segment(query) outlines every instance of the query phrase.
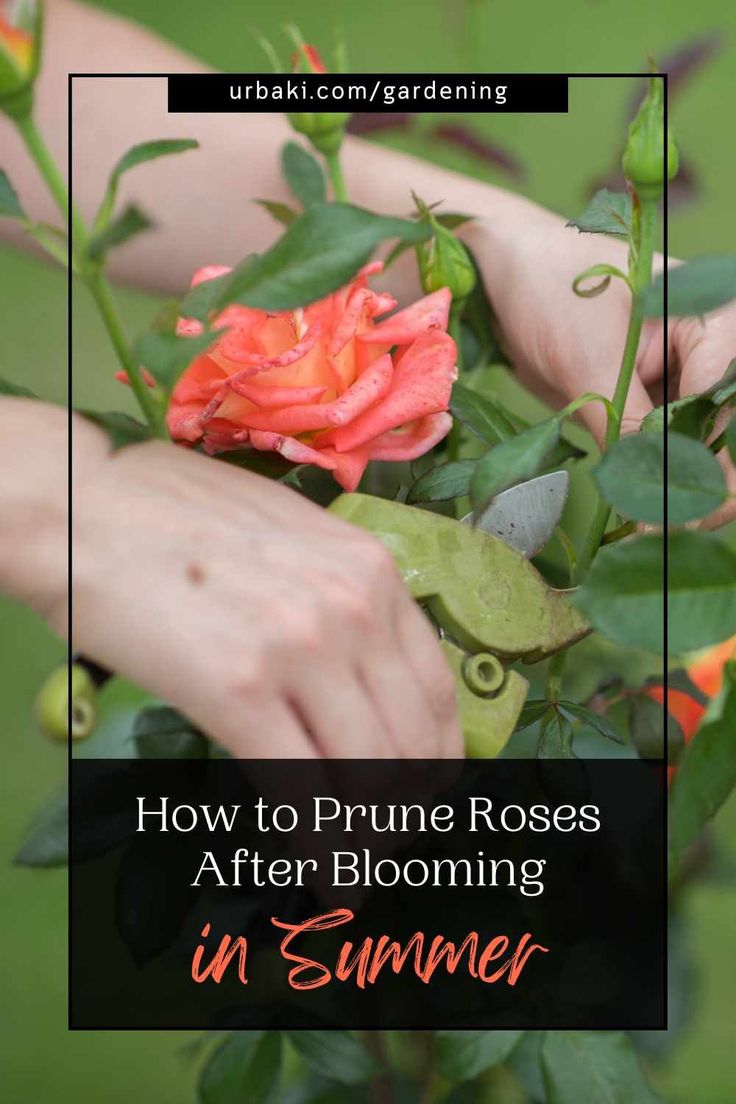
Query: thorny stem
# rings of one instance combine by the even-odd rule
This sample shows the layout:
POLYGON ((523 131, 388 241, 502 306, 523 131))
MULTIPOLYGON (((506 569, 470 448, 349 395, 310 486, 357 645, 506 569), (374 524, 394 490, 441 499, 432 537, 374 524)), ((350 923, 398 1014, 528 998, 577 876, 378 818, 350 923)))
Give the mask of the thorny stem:
POLYGON ((562 678, 564 670, 566 655, 565 650, 557 653, 551 658, 548 669, 546 697, 548 701, 555 703, 560 702, 562 687, 562 678))
MULTIPOLYGON (((99 271, 85 271, 82 265, 78 274, 91 292, 115 352, 153 434, 165 440, 168 436, 162 412, 145 383, 132 353, 114 304, 108 283, 99 271)), ((89 240, 89 234, 80 214, 70 202, 67 187, 46 145, 31 116, 27 115, 17 120, 16 125, 28 151, 54 199, 66 224, 70 219, 75 253, 81 257, 89 240)))
MULTIPOLYGON (((627 331, 618 378, 612 401, 615 417, 608 417, 603 449, 608 450, 619 438, 623 414, 635 366, 644 318, 641 303, 641 292, 651 283, 657 221, 658 196, 634 195, 634 214, 629 255, 629 281, 632 291, 632 297, 627 331)), ((587 535, 577 559, 572 579, 573 587, 580 584, 603 541, 610 514, 610 506, 599 496, 587 535)), ((547 698, 552 701, 559 700, 567 652, 561 652, 552 658, 548 671, 547 698)))
POLYGON ((324 156, 328 171, 335 201, 341 203, 348 203, 348 197, 347 189, 338 149, 324 154, 324 156))
MULTIPOLYGON (((620 425, 636 363, 636 358, 644 319, 641 303, 641 293, 651 282, 657 220, 657 198, 652 196, 639 196, 638 231, 632 231, 638 238, 630 254, 629 278, 632 289, 632 297, 628 326, 618 379, 612 402, 619 420, 609 419, 605 439, 605 449, 610 448, 620 436, 620 425)), ((574 583, 579 583, 586 573, 602 541, 610 514, 610 506, 600 497, 589 530, 577 561, 574 583)), ((633 205, 636 211, 637 196, 633 205)))
POLYGON ((93 297, 113 347, 143 413, 154 435, 165 440, 168 436, 162 411, 142 377, 131 351, 113 302, 109 285, 101 274, 81 278, 83 278, 93 297))
POLYGON ((600 544, 604 544, 614 543, 635 532, 637 527, 636 522, 629 521, 620 525, 616 528, 605 533, 600 544))

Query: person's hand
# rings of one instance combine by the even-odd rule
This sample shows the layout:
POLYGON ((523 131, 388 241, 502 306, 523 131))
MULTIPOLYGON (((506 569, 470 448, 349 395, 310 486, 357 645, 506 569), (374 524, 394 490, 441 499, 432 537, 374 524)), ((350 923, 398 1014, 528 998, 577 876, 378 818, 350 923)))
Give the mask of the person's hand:
MULTIPOLYGON (((602 235, 580 234, 557 216, 531 204, 524 204, 525 218, 483 221, 466 235, 478 255, 499 326, 502 345, 520 379, 553 406, 560 406, 589 390, 611 397, 616 384, 628 321, 630 292, 622 280, 614 279, 603 293, 593 298, 580 298, 571 291, 574 278, 593 264, 605 262, 627 271, 626 244, 602 235)), ((736 353, 736 303, 701 318, 671 319, 669 323, 670 395, 663 395, 663 322, 649 319, 645 324, 622 426, 623 432, 635 431, 652 407, 669 399, 702 392, 721 377, 736 353)), ((601 404, 588 404, 580 413, 600 444, 605 431, 605 412, 601 404)), ((715 526, 736 517, 735 499, 707 521, 715 526)), ((736 472, 724 453, 719 454, 726 469, 730 491, 736 491, 736 472)))
MULTIPOLYGON (((73 644, 76 649, 177 706, 200 727, 239 757, 459 757, 463 753, 452 678, 432 628, 409 596, 387 550, 378 541, 320 509, 284 486, 175 446, 153 443, 130 447, 111 455, 100 432, 79 422, 73 512, 73 644)), ((43 602, 50 621, 61 632, 65 623, 65 598, 43 602)))

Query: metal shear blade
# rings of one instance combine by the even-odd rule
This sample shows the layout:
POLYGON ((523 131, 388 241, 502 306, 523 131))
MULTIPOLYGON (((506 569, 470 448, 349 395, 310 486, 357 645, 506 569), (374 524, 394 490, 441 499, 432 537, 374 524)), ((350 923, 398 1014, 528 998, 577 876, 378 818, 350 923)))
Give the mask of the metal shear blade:
MULTIPOLYGON (((481 514, 475 522, 475 527, 501 539, 506 544, 520 552, 527 558, 531 558, 548 542, 560 520, 566 502, 569 486, 569 473, 561 470, 534 478, 500 493, 481 514)), ((469 513, 461 519, 463 523, 473 524, 473 514, 469 513)))

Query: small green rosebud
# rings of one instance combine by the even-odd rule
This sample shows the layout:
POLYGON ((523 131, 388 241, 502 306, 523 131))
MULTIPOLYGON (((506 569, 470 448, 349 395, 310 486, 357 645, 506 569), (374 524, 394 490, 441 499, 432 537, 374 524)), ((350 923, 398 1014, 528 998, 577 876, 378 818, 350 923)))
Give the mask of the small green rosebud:
POLYGON ((350 113, 288 113, 287 117, 294 130, 308 138, 312 146, 319 152, 323 154, 337 153, 342 143, 346 126, 351 116, 350 113))
MULTIPOLYGON (((335 154, 340 148, 347 124, 351 117, 351 113, 325 113, 304 112, 286 114, 294 130, 308 138, 313 147, 323 155, 335 154)), ((305 43, 296 27, 288 28, 296 47, 291 59, 291 68, 294 73, 305 72, 313 74, 324 74, 328 71, 317 49, 313 46, 305 43)))
POLYGON ((476 271, 469 253, 464 244, 446 227, 441 224, 423 204, 420 207, 422 221, 427 221, 432 229, 432 235, 425 241, 418 244, 416 250, 422 286, 426 295, 445 287, 450 290, 454 303, 461 302, 475 289, 477 278, 476 271))
MULTIPOLYGON (((664 160, 664 91, 661 77, 651 76, 648 92, 637 114, 629 126, 628 136, 622 159, 623 173, 638 191, 660 191, 665 183, 664 160)), ((672 179, 677 173, 679 160, 677 148, 668 127, 667 132, 667 179, 672 179)))
MULTIPOLYGON (((68 727, 69 681, 69 671, 67 665, 62 665, 54 670, 41 688, 36 701, 36 712, 40 728, 49 738, 60 741, 67 741, 70 735, 68 727)), ((96 686, 88 671, 82 665, 74 664, 71 669, 71 693, 72 697, 71 720, 71 736, 73 740, 87 738, 93 731, 97 718, 95 701, 96 697, 96 686)))
POLYGON ((23 119, 31 113, 33 98, 33 86, 40 67, 42 21, 43 11, 39 0, 29 0, 17 6, 14 14, 9 21, 0 14, 0 110, 14 119, 23 119))

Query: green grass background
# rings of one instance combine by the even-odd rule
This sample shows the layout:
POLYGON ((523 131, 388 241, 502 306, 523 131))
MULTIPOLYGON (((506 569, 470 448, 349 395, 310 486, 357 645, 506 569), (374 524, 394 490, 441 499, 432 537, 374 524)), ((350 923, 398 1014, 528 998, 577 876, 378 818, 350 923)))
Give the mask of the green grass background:
MULTIPOLYGON (((103 6, 143 21, 184 48, 227 70, 264 68, 249 28, 256 27, 288 52, 281 24, 296 20, 308 41, 329 45, 335 24, 344 28, 354 71, 619 71, 643 69, 648 51, 658 56, 706 31, 722 31, 723 49, 674 104, 673 119, 681 146, 700 180, 697 200, 672 214, 671 250, 685 256, 733 247, 733 200, 736 171, 733 112, 736 100, 733 0, 558 0, 554 4, 533 0, 433 0, 319 1, 315 0, 224 0, 205 6, 190 0, 120 0, 103 6)), ((15 1104, 123 1104, 136 1099, 152 1104, 192 1104, 194 1075, 190 1064, 178 1051, 186 1035, 66 1032, 66 890, 64 873, 22 870, 8 866, 31 813, 65 777, 64 748, 47 744, 35 731, 31 705, 38 684, 63 650, 33 615, 5 600, 0 605, 3 760, 0 772, 0 930, 2 963, 0 1058, 7 1100, 15 1104)), ((668 1099, 679 1104, 730 1104, 736 1100, 734 1025, 736 894, 728 879, 701 885, 689 897, 686 911, 692 924, 700 987, 694 1024, 656 1079, 668 1099)), ((623 81, 572 82, 570 116, 479 117, 474 125, 515 154, 527 168, 523 191, 570 215, 582 205, 590 179, 606 174, 621 140, 624 108, 632 88, 623 81)), ((65 284, 63 276, 35 260, 1 250, 0 373, 37 389, 48 399, 63 400, 65 392, 65 284)), ((111 358, 96 319, 80 293, 76 368, 77 400, 96 407, 121 406, 120 388, 111 382, 111 358)), ((131 329, 145 325, 153 306, 145 296, 121 292, 121 308, 131 329)), ((481 176, 485 171, 464 155, 447 156, 418 135, 407 142, 409 147, 481 176)), ((725 852, 736 858, 736 806, 733 801, 718 819, 717 834, 725 852)))

